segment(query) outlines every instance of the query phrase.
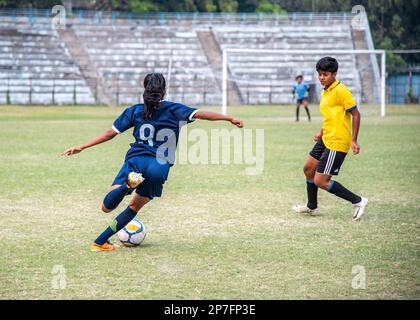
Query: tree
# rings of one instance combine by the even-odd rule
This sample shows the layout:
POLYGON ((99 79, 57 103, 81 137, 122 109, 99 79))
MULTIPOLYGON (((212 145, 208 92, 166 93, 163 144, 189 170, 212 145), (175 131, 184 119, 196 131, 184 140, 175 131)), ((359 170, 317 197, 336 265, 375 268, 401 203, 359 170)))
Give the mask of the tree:
POLYGON ((205 12, 213 12, 217 11, 217 6, 214 2, 213 0, 197 0, 196 3, 196 4, 198 11, 205 12))
POLYGON ((220 12, 237 12, 238 6, 238 1, 234 0, 218 0, 218 7, 220 12))
POLYGON ((131 11, 136 12, 143 13, 152 12, 156 12, 160 10, 160 9, 159 5, 156 4, 149 0, 131 0, 130 3, 130 7, 131 11))
POLYGON ((259 4, 255 11, 261 13, 277 13, 275 14, 281 13, 286 11, 277 3, 274 3, 268 0, 261 0, 263 1, 259 1, 259 4))

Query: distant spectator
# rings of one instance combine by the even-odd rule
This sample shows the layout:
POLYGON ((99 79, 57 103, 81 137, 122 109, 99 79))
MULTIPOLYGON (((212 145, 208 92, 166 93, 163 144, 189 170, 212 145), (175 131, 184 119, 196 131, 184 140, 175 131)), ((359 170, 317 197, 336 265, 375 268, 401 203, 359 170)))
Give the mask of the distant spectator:
POLYGON ((310 113, 308 107, 308 99, 310 88, 308 84, 303 81, 303 76, 301 75, 297 75, 296 78, 296 82, 293 86, 292 95, 293 93, 293 99, 297 98, 296 99, 296 122, 300 121, 299 120, 299 112, 300 106, 302 103, 306 111, 308 117, 308 121, 311 121, 310 113))

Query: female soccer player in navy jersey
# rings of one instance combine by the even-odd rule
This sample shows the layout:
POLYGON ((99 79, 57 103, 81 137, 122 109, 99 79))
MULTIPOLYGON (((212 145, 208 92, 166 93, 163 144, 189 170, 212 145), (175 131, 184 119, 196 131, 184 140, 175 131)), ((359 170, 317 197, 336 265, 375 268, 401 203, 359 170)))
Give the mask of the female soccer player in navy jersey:
POLYGON ((182 104, 163 100, 166 90, 166 83, 162 74, 158 73, 147 74, 144 80, 144 104, 137 104, 127 108, 115 121, 112 127, 97 137, 82 145, 69 148, 62 153, 68 156, 79 153, 85 149, 109 140, 129 129, 134 127, 133 134, 135 141, 131 146, 126 155, 124 164, 113 182, 109 192, 105 197, 101 207, 104 212, 110 212, 116 208, 127 194, 131 194, 135 189, 135 193, 129 204, 97 238, 91 245, 91 251, 108 251, 115 250, 118 246, 110 243, 108 239, 131 221, 142 207, 155 197, 161 197, 163 185, 167 178, 170 168, 174 163, 176 147, 181 126, 197 119, 228 121, 239 128, 243 128, 243 122, 231 116, 211 112, 201 111, 186 106, 182 104))

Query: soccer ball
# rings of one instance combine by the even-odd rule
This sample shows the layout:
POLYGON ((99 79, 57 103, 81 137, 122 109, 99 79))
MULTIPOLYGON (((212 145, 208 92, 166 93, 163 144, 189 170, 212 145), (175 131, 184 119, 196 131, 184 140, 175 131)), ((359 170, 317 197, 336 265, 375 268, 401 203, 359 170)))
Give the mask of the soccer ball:
POLYGON ((126 246, 137 246, 141 244, 144 240, 146 236, 146 230, 144 225, 139 219, 135 218, 127 224, 124 228, 119 231, 118 231, 117 235, 122 244, 126 246))

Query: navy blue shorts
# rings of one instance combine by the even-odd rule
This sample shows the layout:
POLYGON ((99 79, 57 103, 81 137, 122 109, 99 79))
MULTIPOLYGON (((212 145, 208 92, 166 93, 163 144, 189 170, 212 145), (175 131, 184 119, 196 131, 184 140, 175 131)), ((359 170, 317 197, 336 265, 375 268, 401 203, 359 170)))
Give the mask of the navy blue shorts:
MULTIPOLYGON (((129 173, 133 171, 142 174, 145 179, 136 189, 136 193, 144 197, 151 199, 155 197, 160 197, 162 193, 164 183, 167 179, 170 167, 169 163, 161 164, 155 157, 147 156, 135 156, 126 160, 113 182, 112 185, 119 184, 121 185, 127 183, 129 173)), ((128 193, 128 194, 132 194, 132 190, 128 193)))

